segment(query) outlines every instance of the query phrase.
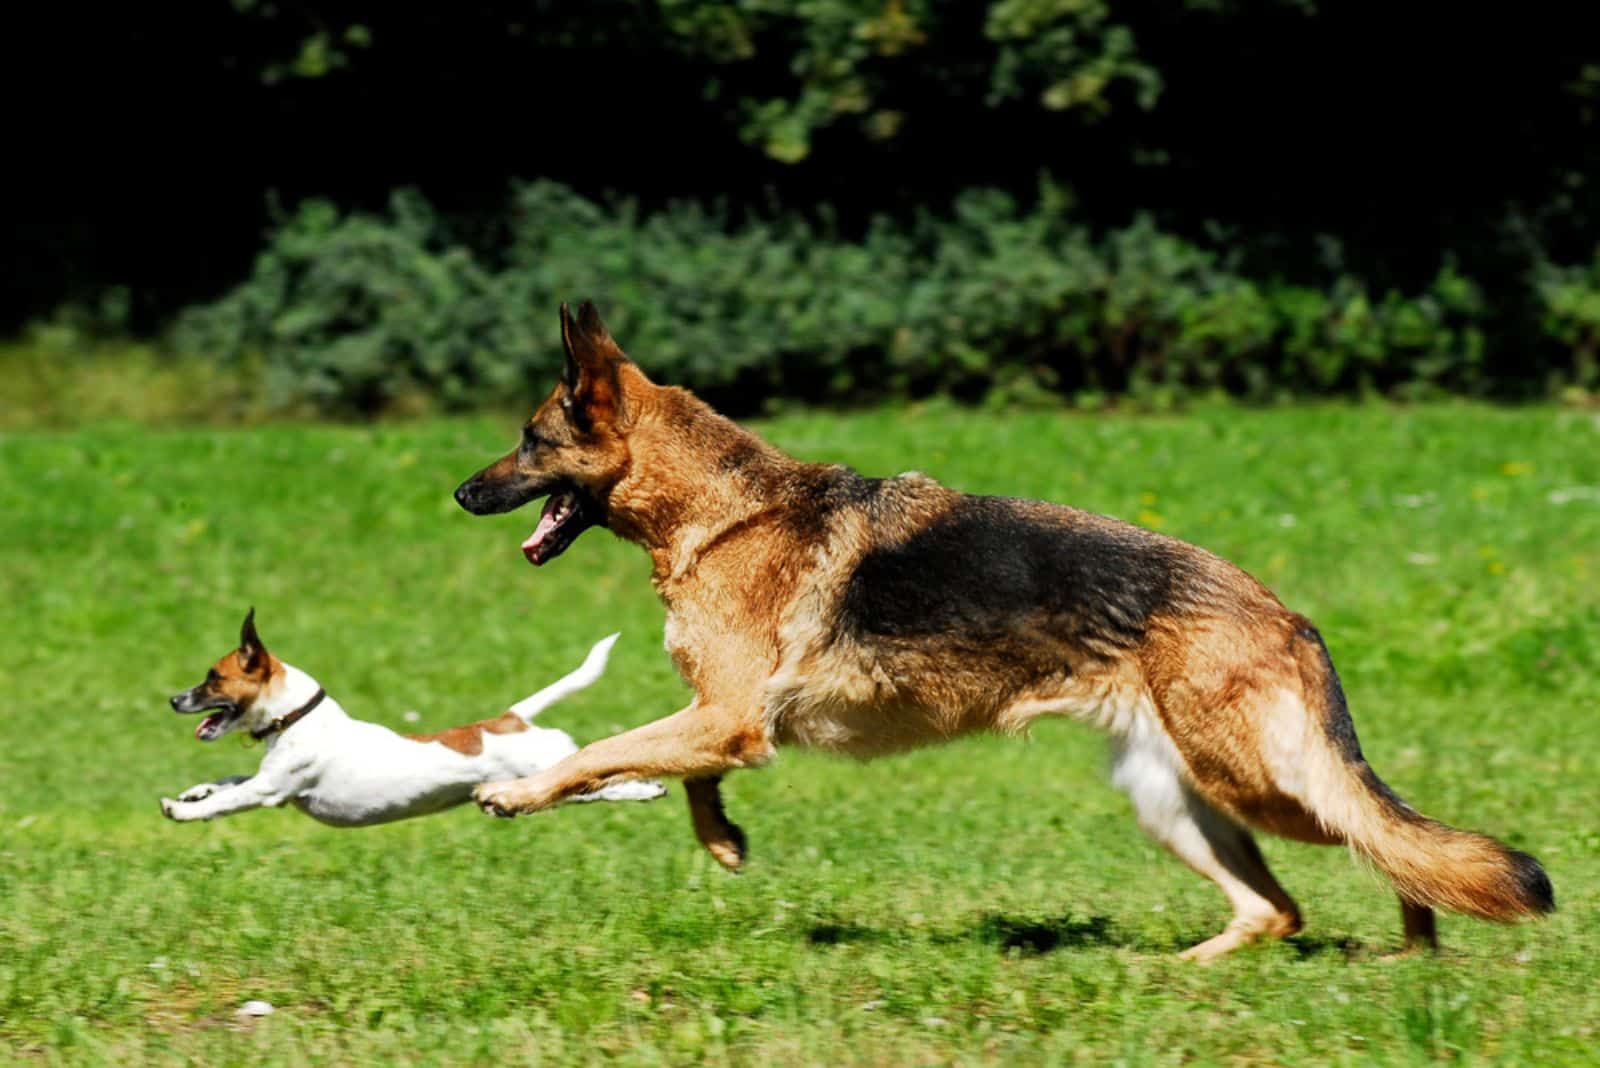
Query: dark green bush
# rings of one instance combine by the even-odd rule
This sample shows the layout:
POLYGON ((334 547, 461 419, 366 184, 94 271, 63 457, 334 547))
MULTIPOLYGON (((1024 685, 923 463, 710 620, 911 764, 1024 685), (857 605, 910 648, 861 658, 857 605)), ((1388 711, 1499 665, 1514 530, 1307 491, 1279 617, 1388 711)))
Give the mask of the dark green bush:
MULTIPOLYGON (((1541 325, 1546 335, 1552 338, 1571 353, 1570 382, 1588 390, 1600 385, 1600 247, 1588 264, 1566 267, 1545 264, 1538 269, 1535 286, 1543 314, 1541 325)), ((1551 385, 1565 384, 1559 376, 1551 385)))
MULTIPOLYGON (((690 205, 642 215, 632 204, 605 207, 548 182, 518 189, 508 219, 509 239, 498 253, 475 252, 451 241, 447 227, 416 194, 396 195, 387 216, 338 215, 325 204, 309 203, 283 222, 247 281, 221 300, 183 316, 174 331, 178 348, 192 354, 261 358, 277 398, 310 400, 328 411, 370 412, 417 392, 451 408, 537 394, 552 382, 560 366, 552 315, 558 301, 595 297, 624 345, 660 380, 688 385, 737 410, 783 397, 832 403, 943 392, 971 398, 990 390, 1043 387, 1071 395, 1133 394, 1157 400, 1202 390, 1270 400, 1289 394, 1496 390, 1483 356, 1491 309, 1477 286, 1447 265, 1423 293, 1374 293, 1350 276, 1318 289, 1245 278, 1223 257, 1141 221, 1099 236, 1077 224, 1049 190, 1031 210, 994 191, 961 196, 951 215, 898 226, 880 221, 854 242, 798 218, 738 222, 690 205)), ((1552 385, 1591 379, 1600 321, 1600 267, 1546 270, 1535 289, 1545 311, 1546 348, 1529 348, 1552 385)))
POLYGON ((340 218, 327 203, 310 202, 283 223, 256 262, 251 278, 223 300, 184 315, 176 331, 181 349, 233 359, 256 352, 264 357, 268 388, 280 402, 307 399, 327 410, 377 410, 407 391, 426 390, 448 405, 469 403, 512 384, 514 372, 503 357, 517 342, 503 335, 506 325, 493 277, 464 249, 447 245, 430 208, 416 195, 396 194, 388 219, 359 215, 340 218))

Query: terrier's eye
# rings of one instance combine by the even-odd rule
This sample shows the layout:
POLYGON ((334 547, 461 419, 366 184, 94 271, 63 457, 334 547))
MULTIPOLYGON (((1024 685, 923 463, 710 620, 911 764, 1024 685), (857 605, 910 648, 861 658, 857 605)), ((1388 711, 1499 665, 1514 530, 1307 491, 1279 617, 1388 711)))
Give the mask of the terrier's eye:
POLYGON ((532 450, 543 444, 543 440, 536 431, 529 427, 525 427, 522 434, 522 444, 524 449, 532 450))
POLYGON ((205 681, 208 684, 217 682, 220 677, 215 669, 212 669, 208 671, 205 681))

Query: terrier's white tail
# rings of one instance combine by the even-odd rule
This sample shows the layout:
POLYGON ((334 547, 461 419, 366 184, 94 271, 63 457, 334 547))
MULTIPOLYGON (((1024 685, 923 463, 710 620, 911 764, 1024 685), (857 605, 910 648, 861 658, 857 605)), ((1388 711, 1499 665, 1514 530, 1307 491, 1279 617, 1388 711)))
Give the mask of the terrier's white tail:
POLYGON ((599 679, 605 671, 610 650, 621 634, 613 633, 595 644, 579 667, 565 677, 511 706, 510 711, 525 722, 531 723, 532 719, 549 706, 591 685, 599 679))

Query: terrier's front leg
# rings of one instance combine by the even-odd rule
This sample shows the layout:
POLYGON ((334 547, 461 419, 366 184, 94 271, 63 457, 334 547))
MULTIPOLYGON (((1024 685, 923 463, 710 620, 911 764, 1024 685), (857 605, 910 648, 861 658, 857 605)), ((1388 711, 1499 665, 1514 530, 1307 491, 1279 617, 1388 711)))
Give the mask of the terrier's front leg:
POLYGON ((161 810, 167 818, 180 822, 207 820, 261 807, 281 805, 289 799, 291 793, 280 784, 258 775, 227 788, 218 790, 199 800, 192 801, 161 798, 161 810))
POLYGON ((202 800, 223 789, 248 781, 250 776, 231 776, 212 782, 205 782, 197 784, 180 793, 177 800, 181 802, 193 802, 202 800))
POLYGON ((187 822, 205 818, 197 814, 197 802, 162 797, 160 801, 162 814, 169 819, 179 822, 187 822))

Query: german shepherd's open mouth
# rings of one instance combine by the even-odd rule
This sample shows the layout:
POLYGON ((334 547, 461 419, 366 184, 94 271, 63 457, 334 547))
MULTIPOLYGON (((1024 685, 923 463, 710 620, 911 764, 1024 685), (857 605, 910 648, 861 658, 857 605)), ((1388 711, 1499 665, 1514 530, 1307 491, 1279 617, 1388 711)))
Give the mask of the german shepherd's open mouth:
POLYGON ((601 509, 586 493, 569 484, 562 484, 553 489, 544 504, 536 527, 520 546, 525 557, 532 564, 540 566, 564 552, 589 527, 603 524, 601 509))

